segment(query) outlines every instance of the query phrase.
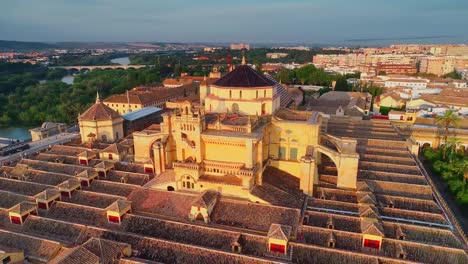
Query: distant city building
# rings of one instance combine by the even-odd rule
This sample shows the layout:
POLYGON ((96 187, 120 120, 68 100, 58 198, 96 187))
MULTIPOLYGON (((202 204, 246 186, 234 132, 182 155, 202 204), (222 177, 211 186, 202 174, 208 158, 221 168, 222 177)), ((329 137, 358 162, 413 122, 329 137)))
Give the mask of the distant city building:
POLYGON ((436 55, 458 56, 468 56, 468 45, 441 45, 439 46, 435 46, 431 47, 430 52, 431 54, 436 55))
POLYGON ((410 75, 415 74, 419 71, 418 70, 415 64, 378 64, 376 67, 376 74, 380 74, 383 73, 387 75, 395 74, 406 75, 410 75))
POLYGON ((288 53, 267 53, 266 56, 266 58, 273 59, 275 59, 284 58, 288 56, 288 53))
POLYGON ((273 47, 273 49, 286 50, 291 50, 306 51, 310 51, 310 48, 309 47, 301 46, 293 46, 289 47, 273 47))
POLYGON ((389 79, 385 81, 385 83, 384 87, 388 88, 401 87, 406 87, 422 89, 420 88, 426 88, 428 83, 431 82, 427 79, 411 78, 399 78, 395 77, 389 79))
POLYGON ((218 50, 220 50, 223 48, 219 47, 204 47, 203 50, 205 52, 214 52, 218 50))
POLYGON ((244 43, 233 43, 231 44, 230 45, 230 49, 233 50, 250 50, 250 44, 244 43))

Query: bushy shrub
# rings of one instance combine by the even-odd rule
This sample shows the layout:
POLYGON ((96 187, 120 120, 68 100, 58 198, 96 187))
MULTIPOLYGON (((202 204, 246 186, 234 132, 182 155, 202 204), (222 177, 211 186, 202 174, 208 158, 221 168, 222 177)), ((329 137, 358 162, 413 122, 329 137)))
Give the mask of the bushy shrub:
POLYGON ((463 193, 464 191, 464 185, 465 185, 463 181, 457 180, 449 180, 448 182, 449 190, 454 194, 463 193))
POLYGON ((461 205, 468 205, 468 190, 466 190, 466 184, 464 180, 464 171, 466 168, 466 157, 457 155, 453 156, 449 163, 442 160, 441 150, 435 150, 431 148, 426 148, 422 150, 422 154, 425 159, 430 162, 433 171, 437 173, 448 185, 449 190, 456 198, 457 203, 461 205))

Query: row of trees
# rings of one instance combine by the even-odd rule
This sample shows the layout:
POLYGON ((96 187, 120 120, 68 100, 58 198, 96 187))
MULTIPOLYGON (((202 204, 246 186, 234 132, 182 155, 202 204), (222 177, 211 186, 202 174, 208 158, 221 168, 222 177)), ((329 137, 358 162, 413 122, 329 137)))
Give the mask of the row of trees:
POLYGON ((79 112, 84 110, 94 102, 96 91, 99 91, 102 97, 106 97, 112 94, 122 93, 129 89, 138 85, 149 84, 161 81, 160 73, 158 67, 134 69, 95 70, 87 73, 82 73, 75 76, 74 84, 70 85, 60 81, 61 75, 53 71, 46 69, 45 73, 40 75, 35 75, 28 71, 24 71, 22 74, 18 73, 14 78, 27 80, 12 87, 8 86, 4 86, 0 83, 0 103, 0 124, 31 125, 37 125, 45 121, 65 122, 68 123, 76 122, 76 118, 79 112), (40 78, 51 75, 54 79, 39 83, 40 78))
POLYGON ((300 68, 294 69, 283 69, 276 74, 276 79, 282 82, 287 84, 308 85, 328 86, 328 87, 332 86, 333 82, 336 82, 335 86, 335 90, 342 91, 352 91, 352 86, 348 84, 347 79, 355 77, 359 78, 359 74, 348 75, 332 74, 326 72, 320 69, 317 69, 314 65, 310 64, 300 68))
POLYGON ((432 170, 438 174, 447 183, 449 190, 455 197, 457 203, 464 206, 468 205, 468 190, 466 181, 467 177, 466 174, 468 167, 468 160, 465 155, 465 151, 457 147, 459 140, 455 138, 451 138, 440 150, 435 150, 429 147, 423 149, 422 153, 424 158, 430 163, 432 170), (445 154, 446 159, 442 158, 445 154))
POLYGON ((438 174, 445 181, 446 181, 450 191, 455 197, 457 202, 461 205, 468 205, 468 190, 466 181, 468 177, 468 161, 466 149, 461 146, 461 141, 455 137, 449 137, 449 130, 451 126, 456 126, 461 119, 456 113, 451 110, 447 110, 444 114, 437 117, 436 121, 438 125, 442 130, 443 143, 439 149, 435 150, 429 147, 423 149, 422 154, 426 161, 430 163, 432 170, 438 174))

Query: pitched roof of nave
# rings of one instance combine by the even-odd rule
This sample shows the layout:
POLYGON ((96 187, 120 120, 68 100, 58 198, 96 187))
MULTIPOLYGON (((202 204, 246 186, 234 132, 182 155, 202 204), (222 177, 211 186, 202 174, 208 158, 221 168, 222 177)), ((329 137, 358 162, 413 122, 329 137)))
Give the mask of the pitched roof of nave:
POLYGON ((273 86, 276 84, 264 76, 260 73, 256 71, 248 65, 240 65, 232 71, 212 84, 221 87, 236 87, 249 88, 264 87, 273 86))
POLYGON ((107 120, 111 120, 115 118, 120 117, 120 115, 114 110, 102 103, 100 99, 99 94, 97 94, 96 101, 94 105, 93 105, 87 110, 82 114, 79 116, 80 120, 91 121, 107 120))

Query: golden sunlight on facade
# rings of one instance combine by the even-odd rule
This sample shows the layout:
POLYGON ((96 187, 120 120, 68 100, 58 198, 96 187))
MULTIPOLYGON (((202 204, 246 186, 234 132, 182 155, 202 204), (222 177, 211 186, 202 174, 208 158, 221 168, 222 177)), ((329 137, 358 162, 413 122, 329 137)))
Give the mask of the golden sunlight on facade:
POLYGON ((356 152, 356 140, 332 136, 322 131, 326 125, 326 121, 319 112, 305 112, 289 110, 281 107, 281 97, 287 94, 280 94, 280 84, 258 73, 247 65, 243 64, 225 76, 211 84, 206 90, 205 105, 195 105, 188 101, 167 103, 167 107, 173 110, 163 115, 163 122, 157 127, 153 127, 133 134, 135 149, 135 161, 141 163, 153 163, 157 177, 148 184, 151 188, 170 190, 190 190, 200 192, 213 189, 225 195, 235 196, 256 202, 267 203, 262 194, 262 185, 265 169, 269 166, 285 171, 298 178, 303 193, 313 195, 314 184, 318 183, 317 165, 321 163, 321 156, 325 155, 335 163, 338 169, 337 187, 355 189, 357 180, 357 168, 359 156, 356 152))

